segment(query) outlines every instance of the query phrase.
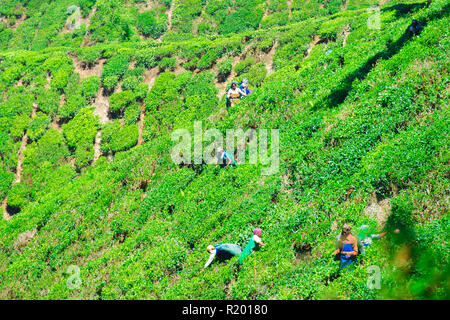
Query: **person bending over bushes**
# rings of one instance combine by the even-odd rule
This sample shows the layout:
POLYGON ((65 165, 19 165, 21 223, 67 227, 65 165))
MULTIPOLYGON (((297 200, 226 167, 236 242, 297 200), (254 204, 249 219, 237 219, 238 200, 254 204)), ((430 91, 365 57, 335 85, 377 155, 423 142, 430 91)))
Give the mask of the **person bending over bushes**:
POLYGON ((261 247, 265 247, 265 245, 262 241, 261 238, 262 230, 258 228, 255 228, 253 232, 253 236, 248 243, 239 257, 239 264, 241 265, 247 256, 251 253, 253 249, 261 247))
POLYGON ((230 259, 234 256, 238 256, 241 254, 242 250, 240 246, 235 244, 225 243, 226 244, 208 245, 207 250, 210 254, 209 258, 205 265, 204 264, 204 269, 206 269, 211 263, 214 259, 216 256, 220 261, 224 261, 230 259))
POLYGON ((236 166, 237 164, 233 157, 231 155, 224 151, 224 149, 220 147, 219 147, 216 149, 217 153, 218 163, 222 168, 226 168, 230 166, 236 166))

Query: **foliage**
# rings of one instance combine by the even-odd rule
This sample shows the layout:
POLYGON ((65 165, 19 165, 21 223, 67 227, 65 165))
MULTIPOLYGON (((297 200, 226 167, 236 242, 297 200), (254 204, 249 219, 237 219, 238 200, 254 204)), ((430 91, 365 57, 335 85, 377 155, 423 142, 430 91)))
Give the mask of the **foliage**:
POLYGON ((88 107, 81 109, 79 113, 71 120, 66 124, 62 126, 63 133, 69 147, 73 148, 77 148, 79 146, 92 145, 97 132, 98 122, 96 118, 93 114, 93 108, 88 107))
MULTIPOLYGON (((0 25, 0 200, 6 199, 12 219, 0 221, 0 297, 7 299, 442 299, 448 299, 448 192, 449 134, 448 99, 449 23, 447 1, 435 0, 428 8, 423 1, 389 1, 380 6, 381 29, 368 29, 368 6, 378 4, 376 0, 347 1, 345 11, 341 0, 288 2, 279 0, 229 1, 174 0, 171 30, 158 34, 158 40, 143 39, 138 20, 148 2, 112 0, 80 1, 81 13, 90 26, 75 31, 66 30, 68 0, 18 2, 14 0, 0 5, 0 12, 6 23, 0 25), (175 164, 171 158, 172 134, 177 128, 193 132, 194 121, 201 121, 203 129, 280 129, 279 171, 263 176, 261 159, 255 164, 244 163, 226 170, 214 165, 191 163, 175 164), (356 262, 352 272, 338 272, 338 262, 330 258, 340 226, 347 222, 357 230, 364 223, 376 232, 387 231, 387 236, 375 241, 356 262), (239 268, 236 259, 214 263, 203 272, 207 245, 228 242, 246 246, 254 228, 260 226, 265 247, 252 253, 239 268), (237 82, 247 77, 254 92, 229 108, 217 96, 231 74, 237 82), (109 100, 109 114, 102 125, 90 105, 101 83, 109 100), (72 66, 75 55, 89 69, 97 68, 106 59, 101 76, 81 79, 72 66), (67 267, 73 264, 80 266, 83 284, 77 291, 67 288, 67 267), (371 290, 366 285, 369 266, 381 267, 381 290, 371 290), (23 155, 21 183, 14 182, 24 132, 30 134, 23 155), (421 34, 409 37, 403 34, 413 16, 425 26, 421 34), (36 229, 38 233, 20 252, 14 245, 21 233, 36 229), (172 71, 180 63, 188 72, 172 71), (100 147, 100 157, 94 161, 94 149, 100 147), (39 107, 35 118, 31 118, 34 103, 39 107), (267 75, 268 64, 273 62, 272 72, 267 75), (14 15, 18 26, 10 28, 14 15), (388 212, 386 224, 379 218, 388 212), (24 11, 28 19, 19 19, 24 11), (267 56, 273 47, 275 56, 267 56)), ((151 1, 151 15, 157 23, 168 27, 167 13, 172 1, 151 1)))
POLYGON ((81 92, 83 96, 89 99, 96 97, 100 84, 100 78, 97 76, 91 76, 81 81, 81 92))
POLYGON ((242 61, 241 61, 235 65, 234 69, 237 75, 239 75, 243 73, 248 72, 250 67, 255 64, 255 62, 254 58, 250 57, 246 59, 242 61))
POLYGON ((51 120, 48 116, 41 112, 37 112, 36 116, 32 119, 29 125, 27 130, 27 134, 30 139, 35 140, 39 139, 45 132, 50 125, 51 124, 51 120))
POLYGON ((102 152, 106 152, 111 151, 115 152, 127 150, 136 144, 138 139, 138 129, 137 125, 130 124, 130 125, 121 126, 119 121, 116 120, 107 124, 106 124, 102 131, 102 140, 103 142, 101 148, 102 152))

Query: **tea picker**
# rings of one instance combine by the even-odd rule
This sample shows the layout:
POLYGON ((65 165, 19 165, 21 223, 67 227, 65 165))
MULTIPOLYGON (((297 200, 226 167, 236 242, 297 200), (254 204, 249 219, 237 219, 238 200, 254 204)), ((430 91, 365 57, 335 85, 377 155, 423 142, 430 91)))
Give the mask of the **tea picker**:
POLYGON ((240 254, 239 259, 239 264, 242 264, 246 257, 249 256, 252 251, 259 246, 264 247, 265 245, 260 238, 262 233, 262 229, 256 228, 253 232, 253 236, 247 244, 242 253, 240 254))
POLYGON ((240 91, 241 89, 247 96, 253 92, 253 90, 251 90, 248 88, 249 84, 249 80, 245 78, 242 81, 242 83, 240 87, 240 91))
POLYGON ((234 159, 229 153, 225 152, 223 148, 219 147, 216 150, 217 153, 218 163, 222 168, 230 166, 236 166, 237 164, 237 163, 234 159))
POLYGON ((333 252, 333 256, 334 255, 340 254, 340 265, 339 269, 344 269, 351 265, 355 260, 355 258, 358 253, 358 242, 356 237, 352 233, 351 227, 349 225, 345 224, 342 229, 341 233, 337 239, 337 249, 333 252))
POLYGON ((423 29, 423 28, 418 22, 416 19, 413 19, 411 24, 407 29, 407 33, 411 36, 420 34, 420 33, 423 29))
POLYGON ((237 256, 241 254, 242 250, 240 246, 235 244, 225 243, 226 244, 208 245, 207 250, 210 254, 210 256, 204 267, 205 270, 211 263, 214 259, 216 257, 220 260, 224 261, 225 260, 231 259, 233 256, 237 256))
POLYGON ((228 107, 237 102, 241 99, 242 96, 246 96, 246 93, 241 90, 241 89, 237 87, 237 82, 235 81, 233 81, 230 88, 227 93, 227 98, 226 103, 227 107, 228 107))

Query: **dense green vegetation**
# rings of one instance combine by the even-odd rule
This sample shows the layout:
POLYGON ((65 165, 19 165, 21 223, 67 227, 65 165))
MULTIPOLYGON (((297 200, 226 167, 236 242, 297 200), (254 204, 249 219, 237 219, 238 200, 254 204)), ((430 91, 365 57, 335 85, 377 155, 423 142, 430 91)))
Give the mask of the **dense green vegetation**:
POLYGON ((162 0, 152 1, 130 0, 13 0, 0 3, 0 197, 12 218, 0 221, 0 299, 448 299, 449 295, 449 118, 449 10, 447 1, 393 0, 380 4, 380 28, 367 28, 378 0, 318 0, 302 1, 266 0, 162 0), (203 129, 280 129, 280 168, 274 175, 261 175, 262 164, 242 164, 228 171, 213 165, 176 165, 170 157, 172 131, 179 129, 194 130, 194 121, 202 121, 203 129), (338 273, 338 264, 331 256, 341 224, 350 223, 355 229, 364 223, 381 232, 380 212, 390 212, 384 227, 389 235, 367 248, 352 272, 338 273), (208 244, 231 242, 244 246, 256 226, 263 229, 262 239, 268 245, 250 256, 239 269, 236 258, 203 269, 208 244), (247 77, 254 93, 228 109, 221 87, 247 77), (67 287, 68 266, 80 266, 82 284, 77 290, 67 287), (381 289, 371 289, 366 285, 370 265, 381 269, 381 289), (425 27, 420 35, 408 36, 404 32, 414 16, 425 27), (22 234, 32 231, 33 237, 25 242, 22 234))

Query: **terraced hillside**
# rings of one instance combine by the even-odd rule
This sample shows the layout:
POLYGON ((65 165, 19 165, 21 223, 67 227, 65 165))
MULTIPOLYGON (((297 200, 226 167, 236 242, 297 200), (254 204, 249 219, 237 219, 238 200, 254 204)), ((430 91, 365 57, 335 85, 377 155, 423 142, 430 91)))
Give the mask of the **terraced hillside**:
POLYGON ((449 92, 449 7, 447 1, 301 0, 165 0, 151 1, 129 0, 13 0, 0 3, 0 196, 4 219, 0 221, 0 299, 445 299, 449 299, 449 92), (230 169, 204 164, 176 164, 171 159, 172 133, 179 128, 194 132, 194 123, 199 121, 205 129, 279 129, 279 169, 273 174, 263 175, 264 163, 242 164, 230 169), (352 272, 341 273, 332 257, 336 236, 344 223, 389 231, 386 237, 368 247, 352 272), (207 245, 228 242, 245 245, 255 227, 262 228, 265 247, 249 256, 240 268, 236 258, 202 269, 207 257, 207 245), (247 77, 254 92, 227 109, 224 94, 233 80, 239 82, 247 77), (366 282, 374 266, 380 270, 380 288, 370 288, 366 282), (414 17, 424 28, 418 36, 404 33, 414 17), (70 286, 74 268, 79 267, 80 286, 70 286))

